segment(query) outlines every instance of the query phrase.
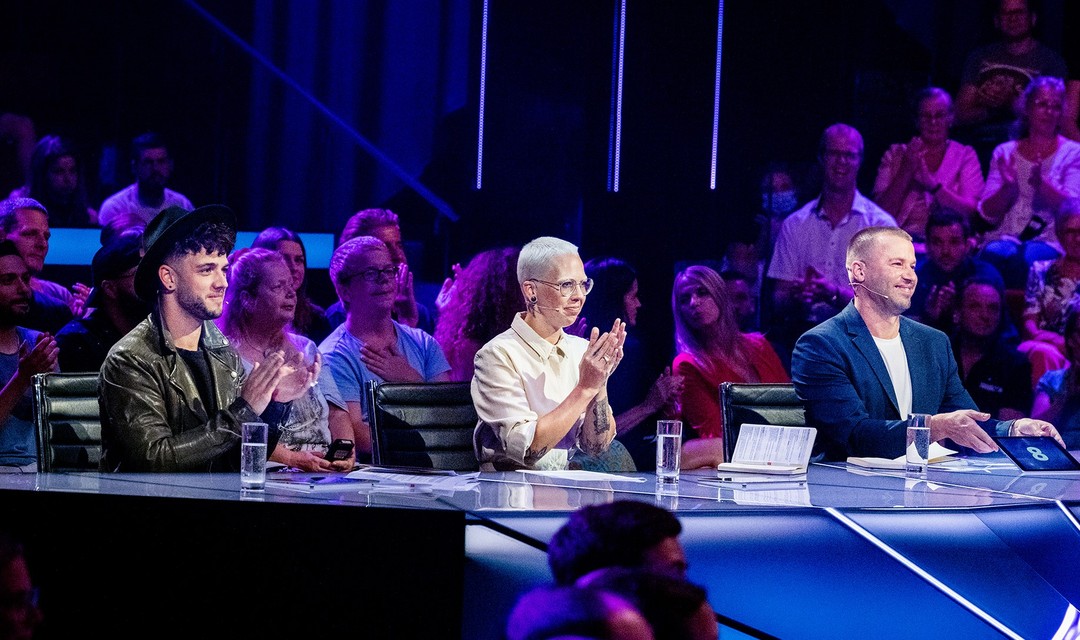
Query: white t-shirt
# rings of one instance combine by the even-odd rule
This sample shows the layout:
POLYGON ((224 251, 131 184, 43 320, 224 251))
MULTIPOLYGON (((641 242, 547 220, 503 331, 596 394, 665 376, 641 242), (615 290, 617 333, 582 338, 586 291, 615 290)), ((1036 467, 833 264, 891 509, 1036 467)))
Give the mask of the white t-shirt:
POLYGON ((882 356, 892 382, 901 418, 906 420, 912 409, 912 386, 908 362, 902 341, 899 335, 891 339, 882 339, 874 337, 875 344, 882 356))

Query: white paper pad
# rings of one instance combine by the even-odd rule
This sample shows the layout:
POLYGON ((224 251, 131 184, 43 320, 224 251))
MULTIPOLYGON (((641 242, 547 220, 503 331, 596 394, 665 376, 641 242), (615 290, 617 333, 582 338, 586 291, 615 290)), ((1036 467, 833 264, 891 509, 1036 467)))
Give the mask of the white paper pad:
POLYGON ((641 477, 620 475, 582 470, 518 470, 522 473, 537 475, 561 479, 572 480, 582 482, 607 482, 611 481, 626 482, 645 482, 647 478, 641 477))
POLYGON ((451 492, 455 491, 470 490, 475 487, 480 472, 464 473, 450 476, 440 475, 424 475, 401 473, 392 473, 368 471, 361 469, 350 473, 345 477, 374 481, 378 491, 385 491, 393 487, 400 487, 402 492, 410 488, 418 488, 425 487, 431 490, 451 492))

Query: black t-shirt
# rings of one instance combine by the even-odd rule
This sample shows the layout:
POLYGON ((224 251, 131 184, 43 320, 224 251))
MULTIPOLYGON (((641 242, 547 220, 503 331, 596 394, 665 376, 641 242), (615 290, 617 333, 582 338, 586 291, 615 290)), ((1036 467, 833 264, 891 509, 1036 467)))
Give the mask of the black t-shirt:
POLYGON ((197 387, 207 415, 214 415, 218 410, 216 403, 216 394, 212 392, 210 367, 206 351, 202 349, 191 351, 177 348, 178 353, 189 368, 197 387))

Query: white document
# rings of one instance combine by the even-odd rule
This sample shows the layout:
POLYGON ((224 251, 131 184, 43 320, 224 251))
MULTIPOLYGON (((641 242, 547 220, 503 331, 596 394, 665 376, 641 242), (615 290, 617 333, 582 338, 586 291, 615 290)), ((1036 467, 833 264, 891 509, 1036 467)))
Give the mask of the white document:
POLYGON ((452 491, 470 490, 475 487, 480 472, 475 472, 450 475, 437 475, 398 473, 388 473, 384 471, 374 471, 361 468, 348 474, 346 478, 367 480, 375 483, 375 490, 380 491, 417 489, 422 487, 437 491, 452 491))
POLYGON ((581 482, 608 482, 612 481, 625 482, 645 482, 647 478, 612 474, 600 472, 595 472, 583 470, 528 470, 524 469, 519 471, 523 473, 576 481, 581 482))
POLYGON ((737 473, 793 474, 806 473, 816 436, 816 428, 807 427, 745 424, 740 428, 738 440, 731 461, 718 465, 718 471, 737 473))
MULTIPOLYGON (((846 461, 850 464, 866 468, 896 470, 904 470, 906 465, 906 456, 902 455, 896 458, 891 459, 872 457, 849 457, 846 461)), ((936 442, 931 442, 928 452, 929 459, 928 464, 935 465, 951 461, 958 460, 954 456, 957 452, 943 446, 936 442)))

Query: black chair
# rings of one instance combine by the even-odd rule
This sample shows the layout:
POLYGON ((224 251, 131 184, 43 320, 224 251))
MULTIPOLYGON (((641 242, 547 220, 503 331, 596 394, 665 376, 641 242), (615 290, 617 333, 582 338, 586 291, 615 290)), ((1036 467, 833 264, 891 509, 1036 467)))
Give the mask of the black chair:
POLYGON ((470 382, 432 383, 382 383, 371 381, 368 388, 371 412, 372 449, 373 461, 376 465, 418 467, 464 471, 476 471, 480 468, 473 449, 473 435, 478 419, 470 391, 470 382))
POLYGON ((42 472, 69 470, 98 470, 102 451, 101 436, 101 424, 98 401, 98 373, 57 373, 35 374, 32 379, 34 424, 36 433, 38 470, 42 472))
POLYGON ((758 384, 725 382, 720 385, 720 400, 723 416, 723 441, 725 460, 731 460, 741 425, 746 423, 788 426, 805 426, 805 411, 803 403, 796 393, 792 384, 758 384))

